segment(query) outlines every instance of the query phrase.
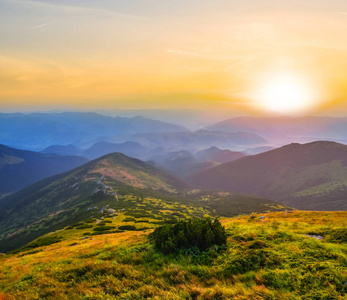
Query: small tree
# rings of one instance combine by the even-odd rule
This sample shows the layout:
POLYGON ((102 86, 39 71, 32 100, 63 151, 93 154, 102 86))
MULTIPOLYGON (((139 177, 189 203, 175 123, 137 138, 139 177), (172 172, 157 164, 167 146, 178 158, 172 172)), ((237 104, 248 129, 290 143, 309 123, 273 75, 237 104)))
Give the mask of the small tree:
POLYGON ((212 220, 208 218, 206 219, 186 220, 188 221, 181 220, 177 223, 173 225, 167 224, 161 227, 155 229, 152 236, 157 249, 166 254, 175 253, 182 249, 197 248, 201 251, 203 251, 214 245, 221 246, 226 245, 227 235, 224 227, 223 227, 218 219, 212 220))

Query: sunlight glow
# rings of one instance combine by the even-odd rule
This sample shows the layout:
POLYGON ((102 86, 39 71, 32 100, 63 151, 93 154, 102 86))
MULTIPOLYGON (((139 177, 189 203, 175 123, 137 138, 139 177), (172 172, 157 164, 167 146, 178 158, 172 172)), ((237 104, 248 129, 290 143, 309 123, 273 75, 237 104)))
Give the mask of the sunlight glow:
POLYGON ((297 113, 304 112, 313 106, 313 93, 308 83, 301 77, 294 74, 286 73, 278 73, 270 76, 261 86, 256 93, 256 97, 262 109, 269 111, 281 113, 297 113))

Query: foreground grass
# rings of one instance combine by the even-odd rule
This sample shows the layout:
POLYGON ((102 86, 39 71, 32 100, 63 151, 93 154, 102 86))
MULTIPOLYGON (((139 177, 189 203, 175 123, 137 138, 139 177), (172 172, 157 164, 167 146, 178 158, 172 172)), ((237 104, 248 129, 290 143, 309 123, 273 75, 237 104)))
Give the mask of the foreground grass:
MULTIPOLYGON (((154 249, 148 238, 151 228, 140 231, 128 231, 97 235, 89 235, 91 228, 64 230, 50 235, 54 244, 27 249, 21 252, 0 257, 0 299, 347 299, 347 246, 346 242, 347 212, 281 212, 265 214, 265 219, 260 219, 260 215, 244 216, 221 220, 228 233, 227 249, 222 252, 211 249, 205 253, 190 251, 183 252, 178 255, 164 255, 154 249), (306 235, 323 235, 323 241, 306 235)), ((123 224, 137 227, 140 223, 125 221, 125 216, 119 216, 107 224, 116 227, 123 224)))

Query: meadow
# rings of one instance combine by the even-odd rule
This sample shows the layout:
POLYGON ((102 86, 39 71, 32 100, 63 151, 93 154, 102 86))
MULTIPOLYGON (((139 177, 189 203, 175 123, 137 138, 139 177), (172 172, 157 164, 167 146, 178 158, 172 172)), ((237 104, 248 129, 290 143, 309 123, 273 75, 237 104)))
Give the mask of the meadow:
POLYGON ((222 249, 214 246, 203 253, 195 249, 181 251, 177 254, 165 255, 156 249, 149 237, 154 227, 159 225, 151 223, 151 219, 130 217, 123 214, 98 221, 92 219, 85 222, 85 229, 81 224, 48 235, 35 241, 27 247, 0 257, 0 299, 189 299, 347 299, 347 212, 319 212, 290 211, 286 212, 274 212, 261 215, 254 214, 220 219, 227 232, 227 246, 222 249), (113 233, 98 232, 93 229, 103 226, 112 227, 113 233), (322 236, 322 241, 316 238, 322 236))

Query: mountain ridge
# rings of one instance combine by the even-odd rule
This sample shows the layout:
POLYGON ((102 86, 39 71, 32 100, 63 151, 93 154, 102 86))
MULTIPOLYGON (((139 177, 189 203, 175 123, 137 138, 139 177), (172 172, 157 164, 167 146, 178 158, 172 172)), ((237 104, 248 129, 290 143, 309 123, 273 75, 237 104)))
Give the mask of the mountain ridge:
POLYGON ((188 181, 198 187, 203 188, 224 190, 261 196, 268 198, 290 205, 294 202, 296 208, 304 209, 309 205, 310 209, 337 210, 347 208, 347 202, 337 194, 331 201, 332 206, 329 207, 329 201, 322 200, 334 191, 346 190, 347 193, 347 145, 326 141, 317 141, 312 143, 302 144, 295 143, 263 153, 246 157, 201 171, 190 176, 188 181), (314 202, 323 202, 315 207, 314 202), (323 187, 328 184, 329 189, 323 187))
POLYGON ((42 179, 56 174, 61 173, 88 162, 88 159, 77 156, 62 156, 51 154, 44 154, 36 152, 16 149, 0 144, 0 179, 1 183, 0 188, 0 194, 10 193, 30 185, 42 179))

